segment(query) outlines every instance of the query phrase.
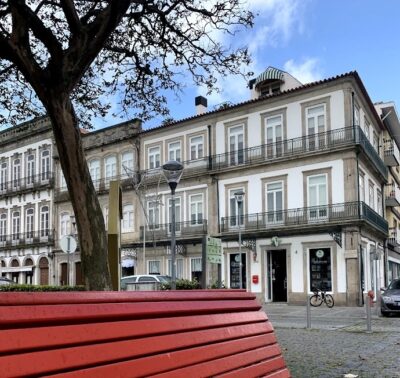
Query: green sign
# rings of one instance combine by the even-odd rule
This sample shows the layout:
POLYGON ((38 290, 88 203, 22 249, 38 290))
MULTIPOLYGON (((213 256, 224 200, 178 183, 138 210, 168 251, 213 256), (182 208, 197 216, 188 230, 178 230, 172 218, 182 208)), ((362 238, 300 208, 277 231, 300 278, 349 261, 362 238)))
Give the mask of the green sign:
POLYGON ((211 263, 214 263, 221 264, 222 252, 221 240, 217 238, 207 237, 207 261, 211 263))

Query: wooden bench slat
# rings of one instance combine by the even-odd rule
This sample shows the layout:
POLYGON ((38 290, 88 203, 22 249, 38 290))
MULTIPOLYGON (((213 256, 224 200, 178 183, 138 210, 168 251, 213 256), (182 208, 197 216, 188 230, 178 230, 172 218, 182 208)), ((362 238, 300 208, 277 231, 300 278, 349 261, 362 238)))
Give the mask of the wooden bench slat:
MULTIPOLYGON (((173 378, 202 377, 214 377, 243 367, 244 366, 253 364, 270 359, 274 362, 274 358, 280 355, 280 347, 276 344, 271 346, 267 346, 245 352, 206 362, 197 364, 183 368, 174 370, 167 372, 153 375, 153 378, 173 378)), ((280 360, 272 363, 271 367, 274 371, 282 368, 280 360)))
POLYGON ((86 343, 95 343, 128 338, 158 335, 169 333, 181 332, 187 330, 196 330, 226 326, 263 322, 267 321, 267 317, 264 312, 256 311, 255 312, 203 315, 169 318, 160 318, 140 320, 132 320, 116 322, 109 322, 72 325, 14 329, 0 331, 0 353, 11 353, 31 350, 41 348, 51 349, 60 346, 64 347, 86 343))
MULTIPOLYGON (((276 339, 274 334, 270 333, 236 340, 213 344, 152 356, 86 369, 79 371, 79 378, 110 377, 121 377, 128 376, 127 372, 134 372, 134 376, 139 377, 149 377, 165 371, 169 371, 186 366, 209 360, 213 360, 218 356, 222 357, 254 349, 268 345, 272 345, 276 343, 276 339)), ((57 374, 51 377, 64 378, 78 377, 77 371, 65 373, 57 374)))
POLYGON ((230 300, 224 301, 214 301, 210 302, 198 301, 165 302, 133 303, 88 304, 66 305, 19 306, 4 306, 0 312, 0 325, 4 329, 6 325, 11 325, 40 323, 51 324, 63 322, 65 324, 68 322, 75 323, 99 319, 110 319, 114 320, 123 319, 136 319, 146 317, 152 317, 173 316, 197 314, 210 314, 224 312, 247 311, 255 311, 260 309, 260 305, 253 300, 244 300, 240 301, 230 300))
POLYGON ((51 372, 81 368, 144 356, 148 354, 166 353, 182 348, 190 348, 197 345, 203 345, 259 335, 271 332, 271 327, 269 323, 258 323, 244 325, 181 333, 177 335, 173 334, 99 344, 49 350, 5 356, 0 356, 0 366, 3 372, 13 376, 36 375, 42 375, 51 372))
POLYGON ((281 369, 285 367, 285 363, 282 356, 280 356, 272 359, 238 369, 221 375, 217 375, 216 377, 221 378, 242 378, 257 377, 280 378, 286 378, 290 377, 290 372, 286 369, 281 369), (275 370, 280 369, 277 371, 275 370))
POLYGON ((53 304, 96 303, 144 302, 181 301, 195 300, 198 301, 204 300, 208 301, 217 300, 241 300, 245 299, 252 300, 256 298, 255 294, 247 292, 244 290, 192 290, 188 291, 154 291, 110 292, 48 292, 44 293, 26 292, 20 292, 17 297, 14 292, 7 292, 1 293, 0 300, 0 306, 47 305, 53 304))

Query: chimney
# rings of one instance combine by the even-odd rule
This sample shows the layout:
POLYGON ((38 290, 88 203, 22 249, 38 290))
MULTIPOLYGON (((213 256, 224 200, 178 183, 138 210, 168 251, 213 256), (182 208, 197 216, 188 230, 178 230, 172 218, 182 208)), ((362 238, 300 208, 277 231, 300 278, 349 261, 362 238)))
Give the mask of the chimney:
POLYGON ((205 97, 201 96, 196 96, 195 99, 196 115, 200 115, 206 112, 207 112, 207 100, 205 97))

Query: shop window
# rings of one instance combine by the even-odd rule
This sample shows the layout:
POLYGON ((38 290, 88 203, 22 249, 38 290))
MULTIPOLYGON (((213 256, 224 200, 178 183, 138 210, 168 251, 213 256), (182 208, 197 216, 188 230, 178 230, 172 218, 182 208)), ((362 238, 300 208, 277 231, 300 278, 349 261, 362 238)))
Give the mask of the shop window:
POLYGON ((330 248, 319 248, 315 249, 310 249, 310 292, 316 287, 326 291, 332 291, 331 261, 331 252, 330 248))

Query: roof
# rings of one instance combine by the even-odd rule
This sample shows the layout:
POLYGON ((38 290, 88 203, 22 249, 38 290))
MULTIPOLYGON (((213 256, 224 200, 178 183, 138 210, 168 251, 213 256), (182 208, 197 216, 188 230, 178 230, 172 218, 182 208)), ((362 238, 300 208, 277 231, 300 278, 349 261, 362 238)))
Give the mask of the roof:
POLYGON ((295 93, 339 80, 347 78, 353 78, 360 88, 377 123, 382 130, 385 128, 370 98, 368 93, 357 72, 358 71, 352 71, 347 73, 342 74, 329 78, 305 84, 297 87, 282 91, 258 98, 227 106, 222 109, 217 109, 200 114, 174 121, 170 123, 144 130, 140 133, 148 133, 168 128, 182 123, 207 117, 214 114, 218 114, 243 107, 251 104, 255 104, 269 99, 282 97, 288 94, 295 93))
POLYGON ((269 67, 255 79, 255 85, 257 86, 258 84, 267 80, 283 80, 284 72, 276 68, 272 67, 269 67))

